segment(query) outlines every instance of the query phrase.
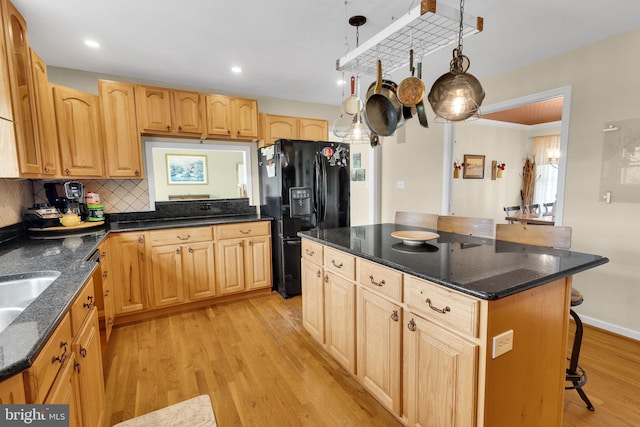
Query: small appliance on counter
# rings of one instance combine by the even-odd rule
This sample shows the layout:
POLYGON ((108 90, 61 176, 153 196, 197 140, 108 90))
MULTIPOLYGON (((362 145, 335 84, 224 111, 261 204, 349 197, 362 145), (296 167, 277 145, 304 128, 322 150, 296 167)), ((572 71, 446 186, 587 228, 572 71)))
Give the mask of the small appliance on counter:
POLYGON ((31 207, 26 209, 23 220, 27 228, 43 228, 60 226, 60 219, 63 215, 59 212, 57 208, 53 207, 47 203, 38 203, 40 204, 35 204, 31 207))
POLYGON ((84 190, 84 186, 82 183, 75 181, 67 181, 61 187, 64 194, 61 198, 59 188, 61 184, 51 183, 45 183, 44 186, 46 196, 50 205, 58 209, 59 212, 63 214, 69 211, 76 213, 80 216, 82 221, 86 220, 88 216, 88 212, 86 204, 83 202, 84 190))

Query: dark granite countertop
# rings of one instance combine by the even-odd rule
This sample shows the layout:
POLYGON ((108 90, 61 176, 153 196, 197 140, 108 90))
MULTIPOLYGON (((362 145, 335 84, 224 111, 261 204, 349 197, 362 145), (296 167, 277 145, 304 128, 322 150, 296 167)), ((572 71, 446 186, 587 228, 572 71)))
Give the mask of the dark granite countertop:
POLYGON ((602 256, 557 249, 526 245, 438 231, 440 237, 416 247, 404 245, 402 241, 391 236, 392 232, 398 230, 425 230, 415 227, 392 224, 371 225, 302 232, 298 235, 406 273, 419 277, 482 299, 494 300, 528 289, 607 263, 608 259, 602 256))
POLYGON ((0 332, 0 381, 31 366, 33 360, 69 308, 72 302, 97 265, 95 262, 85 261, 108 234, 112 232, 140 231, 169 228, 202 226, 229 223, 256 221, 269 221, 273 218, 252 214, 235 214, 227 216, 201 217, 153 218, 146 216, 128 217, 120 216, 121 222, 111 222, 107 227, 89 235, 41 240, 22 236, 0 243, 0 276, 30 273, 40 271, 56 271, 61 273, 7 328, 0 332))

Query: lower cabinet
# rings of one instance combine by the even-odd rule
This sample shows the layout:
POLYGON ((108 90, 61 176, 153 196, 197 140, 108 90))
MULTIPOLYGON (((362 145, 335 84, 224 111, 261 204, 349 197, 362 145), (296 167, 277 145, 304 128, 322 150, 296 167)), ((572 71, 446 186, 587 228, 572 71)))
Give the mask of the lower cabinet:
POLYGON ((360 286, 357 297, 357 374, 358 378, 365 388, 390 410, 398 416, 402 416, 402 401, 401 397, 402 383, 402 341, 403 311, 401 306, 386 299, 360 286))
POLYGON ((325 345, 329 353, 346 369, 351 373, 355 375, 356 352, 355 295, 356 283, 331 272, 326 272, 325 277, 325 340, 325 345))
POLYGON ((405 334, 405 353, 407 357, 407 406, 409 426, 473 426, 476 422, 476 401, 478 354, 479 346, 471 343, 417 316, 412 316, 408 322, 405 334))
POLYGON ((48 404, 62 404, 69 405, 69 427, 82 426, 81 402, 80 401, 78 381, 78 363, 76 359, 76 354, 72 353, 62 367, 58 377, 47 397, 43 403, 48 404))
POLYGON ((5 380, 0 383, 0 405, 17 404, 22 404, 26 402, 23 378, 21 372, 5 380))
POLYGON ((140 311, 146 309, 148 305, 145 300, 144 293, 146 275, 145 256, 145 234, 140 232, 130 232, 128 233, 116 233, 109 237, 109 243, 111 251, 110 270, 111 283, 113 284, 115 311, 115 315, 140 311))
POLYGON ((325 342, 324 311, 324 278, 322 266, 314 263, 303 257, 302 262, 301 276, 302 284, 302 308, 303 326, 315 340, 322 344, 325 342))

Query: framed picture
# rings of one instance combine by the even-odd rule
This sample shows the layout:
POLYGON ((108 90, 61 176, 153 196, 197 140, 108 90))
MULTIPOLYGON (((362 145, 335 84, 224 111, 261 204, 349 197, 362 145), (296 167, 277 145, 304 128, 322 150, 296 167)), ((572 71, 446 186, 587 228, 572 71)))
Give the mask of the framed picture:
POLYGON ((207 156, 174 154, 166 154, 167 173, 169 185, 180 184, 207 184, 207 156))
POLYGON ((484 177, 485 155, 470 155, 464 154, 464 164, 463 179, 483 179, 484 177))

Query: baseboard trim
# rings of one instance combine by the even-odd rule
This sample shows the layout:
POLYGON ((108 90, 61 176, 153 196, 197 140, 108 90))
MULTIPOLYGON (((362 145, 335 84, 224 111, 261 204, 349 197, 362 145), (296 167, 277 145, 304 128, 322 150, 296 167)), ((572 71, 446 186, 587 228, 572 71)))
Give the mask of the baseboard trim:
POLYGON ((617 334, 636 340, 640 341, 640 332, 611 323, 604 321, 588 316, 580 314, 580 318, 583 323, 617 334))

